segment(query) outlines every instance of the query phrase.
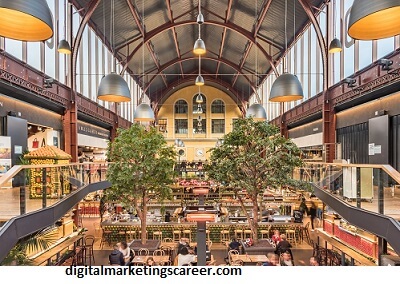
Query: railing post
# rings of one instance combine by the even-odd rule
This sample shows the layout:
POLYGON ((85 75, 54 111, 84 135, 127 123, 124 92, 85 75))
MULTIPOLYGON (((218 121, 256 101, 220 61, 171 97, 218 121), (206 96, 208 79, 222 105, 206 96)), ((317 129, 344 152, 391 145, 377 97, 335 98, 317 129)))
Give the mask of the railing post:
POLYGON ((383 171, 384 170, 380 169, 378 171, 378 178, 377 182, 378 192, 378 211, 380 214, 384 214, 384 189, 383 175, 383 171))
POLYGON ((358 166, 356 169, 356 202, 357 208, 361 208, 361 178, 360 169, 358 166))

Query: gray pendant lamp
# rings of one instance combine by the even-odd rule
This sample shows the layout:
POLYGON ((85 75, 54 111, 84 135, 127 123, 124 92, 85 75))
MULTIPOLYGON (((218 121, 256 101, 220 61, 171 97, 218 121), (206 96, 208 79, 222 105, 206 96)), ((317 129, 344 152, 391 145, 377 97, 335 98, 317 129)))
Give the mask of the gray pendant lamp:
POLYGON ((255 103, 249 107, 246 112, 246 117, 248 118, 252 117, 254 121, 255 120, 266 120, 267 118, 266 112, 264 108, 261 104, 255 103))
POLYGON ((372 40, 386 38, 400 34, 400 0, 381 0, 377 1, 373 0, 355 0, 351 8, 348 27, 348 33, 352 38, 360 40, 372 40))
POLYGON ((338 38, 334 38, 331 42, 329 46, 328 52, 331 53, 341 52, 342 50, 342 45, 339 39, 338 38))
POLYGON ((0 36, 17 40, 28 41, 43 41, 53 37, 53 21, 51 12, 46 0, 38 0, 34 1, 30 0, 0 0, 0 17, 1 21, 0 28, 0 36))
POLYGON ((204 24, 204 18, 201 12, 200 8, 201 4, 199 0, 199 13, 197 18, 198 28, 198 38, 195 42, 193 50, 193 53, 196 55, 203 55, 206 53, 206 49, 204 41, 201 38, 201 30, 200 26, 203 22, 204 24))
POLYGON ((195 83, 196 86, 203 86, 205 84, 204 81, 204 77, 203 79, 202 75, 198 75, 196 78, 195 83))
POLYGON ((129 87, 123 77, 118 74, 114 73, 110 73, 102 78, 99 86, 97 94, 97 98, 100 100, 112 102, 129 102, 131 99, 129 87))
POLYGON ((202 104, 204 101, 202 95, 199 93, 196 97, 196 103, 198 104, 202 104))
POLYGON ((334 34, 334 38, 330 43, 328 50, 329 53, 334 53, 341 52, 342 50, 342 46, 341 42, 336 36, 336 5, 335 0, 333 0, 333 24, 334 34))
POLYGON ((71 54, 72 51, 70 45, 67 40, 64 39, 60 41, 58 45, 57 51, 60 53, 67 54, 71 54))
POLYGON ((288 73, 284 73, 277 78, 274 82, 271 88, 270 94, 269 101, 274 102, 286 102, 295 101, 303 98, 303 90, 300 82, 296 76, 292 74, 288 73))
POLYGON ((134 121, 146 121, 151 122, 149 121, 154 121, 155 119, 154 113, 152 109, 149 105, 145 103, 141 103, 136 109, 134 115, 134 121))
MULTIPOLYGON (((300 82, 296 76, 286 71, 276 79, 273 83, 270 93, 269 101, 274 102, 286 102, 295 101, 303 98, 303 90, 300 82)), ((287 37, 286 28, 287 6, 287 0, 285 2, 285 39, 286 51, 287 49, 287 37)), ((285 70, 287 67, 284 61, 285 70)))

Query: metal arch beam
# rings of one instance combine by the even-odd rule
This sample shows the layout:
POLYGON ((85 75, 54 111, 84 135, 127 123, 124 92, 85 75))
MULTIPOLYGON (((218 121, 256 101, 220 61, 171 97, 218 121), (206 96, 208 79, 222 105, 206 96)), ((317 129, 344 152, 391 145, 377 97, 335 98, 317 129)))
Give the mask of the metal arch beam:
MULTIPOLYGON (((274 64, 272 56, 256 41, 252 33, 237 25, 230 22, 225 23, 209 20, 202 25, 212 25, 221 27, 229 29, 240 34, 246 38, 251 42, 256 45, 270 64, 275 74, 278 76, 279 74, 274 64)), ((139 49, 143 46, 143 42, 146 43, 159 34, 167 30, 178 27, 188 25, 197 25, 197 22, 193 20, 187 20, 189 21, 175 22, 171 23, 171 22, 166 23, 158 27, 151 31, 146 34, 144 40, 140 43, 138 45, 132 52, 132 53, 127 56, 126 61, 121 71, 121 75, 126 69, 128 64, 133 57, 139 49)))
MULTIPOLYGON (((219 51, 218 58, 222 58, 222 54, 225 42, 226 36, 227 28, 224 28, 222 36, 221 43, 219 51)), ((227 7, 226 13, 224 21, 226 23, 228 22, 231 14, 231 11, 233 0, 229 0, 227 7)), ((221 62, 219 61, 217 65, 215 74, 215 78, 217 78, 221 62)))
MULTIPOLYGON (((193 57, 183 58, 178 58, 171 61, 161 66, 157 73, 150 79, 147 85, 144 89, 144 92, 146 92, 150 86, 151 84, 159 74, 168 68, 178 63, 180 63, 191 60, 196 60, 199 58, 194 56, 193 57)), ((220 58, 202 57, 202 60, 208 60, 215 61, 219 63, 222 63, 230 67, 236 71, 237 72, 243 75, 249 83, 253 91, 257 91, 254 85, 251 81, 249 77, 244 74, 243 74, 242 70, 238 69, 238 66, 233 63, 233 62, 220 58)))
MULTIPOLYGON (((145 35, 145 31, 143 27, 144 24, 140 18, 138 13, 136 9, 130 0, 126 0, 127 4, 132 15, 135 21, 137 26, 139 29, 142 36, 143 38, 145 35)), ((159 68, 159 63, 157 59, 157 57, 154 51, 151 47, 149 41, 147 41, 146 44, 146 46, 153 60, 155 65, 159 68)), ((168 85, 165 76, 162 76, 163 81, 166 86, 168 85)), ((122 76, 123 72, 124 71, 125 71, 124 67, 123 70, 121 73, 122 76)))
MULTIPOLYGON (((157 106, 160 105, 164 102, 164 98, 166 98, 168 93, 172 92, 172 90, 176 91, 176 87, 180 85, 183 85, 183 87, 189 86, 190 84, 193 85, 193 78, 198 75, 197 74, 197 73, 190 76, 189 76, 182 80, 176 81, 171 84, 166 88, 165 88, 156 94, 157 97, 152 104, 157 106)), ((214 77, 203 73, 203 77, 208 80, 207 81, 223 87, 228 90, 228 95, 233 99, 240 103, 242 107, 241 110, 245 109, 246 102, 244 100, 242 96, 242 99, 236 89, 233 89, 232 86, 225 82, 214 78, 214 77)))

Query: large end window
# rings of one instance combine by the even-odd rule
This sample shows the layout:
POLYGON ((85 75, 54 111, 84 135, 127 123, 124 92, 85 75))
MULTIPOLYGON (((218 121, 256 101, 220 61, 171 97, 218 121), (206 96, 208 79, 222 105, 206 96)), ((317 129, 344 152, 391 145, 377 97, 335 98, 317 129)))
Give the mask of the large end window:
POLYGON ((175 104, 175 113, 178 114, 187 114, 188 112, 188 105, 186 101, 184 100, 178 100, 175 104))
POLYGON ((187 134, 188 132, 188 120, 186 119, 175 119, 175 133, 178 134, 187 134))
POLYGON ((212 133, 225 133, 225 120, 223 119, 212 119, 212 133))
POLYGON ((225 112, 225 106, 223 101, 221 100, 216 100, 212 103, 211 108, 211 113, 215 113, 215 114, 219 113, 220 114, 224 114, 225 112))

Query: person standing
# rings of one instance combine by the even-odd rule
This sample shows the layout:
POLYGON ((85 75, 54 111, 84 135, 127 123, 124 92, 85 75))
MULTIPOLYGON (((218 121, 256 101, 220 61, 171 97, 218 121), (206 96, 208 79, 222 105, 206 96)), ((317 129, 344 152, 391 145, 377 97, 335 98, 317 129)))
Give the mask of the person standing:
POLYGON ((308 215, 310 216, 310 220, 312 231, 314 231, 314 221, 316 217, 317 213, 317 206, 313 200, 311 203, 311 206, 309 210, 308 211, 308 215))

